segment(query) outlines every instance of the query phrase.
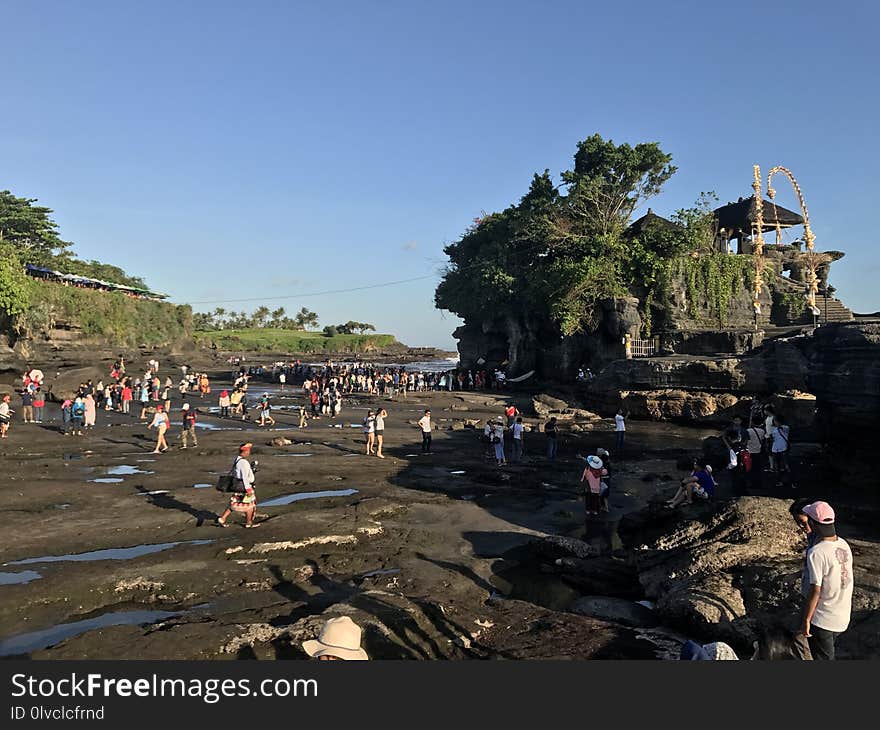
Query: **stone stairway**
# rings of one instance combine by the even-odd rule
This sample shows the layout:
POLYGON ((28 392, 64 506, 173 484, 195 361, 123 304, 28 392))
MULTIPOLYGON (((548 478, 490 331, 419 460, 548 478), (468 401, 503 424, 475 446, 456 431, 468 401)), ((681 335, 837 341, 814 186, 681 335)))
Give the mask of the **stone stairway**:
MULTIPOLYGON (((827 322, 848 322, 854 319, 853 312, 842 303, 839 299, 833 298, 827 298, 827 322)), ((817 296, 816 301, 816 305, 820 312, 818 319, 821 322, 826 321, 826 303, 823 297, 817 296)))

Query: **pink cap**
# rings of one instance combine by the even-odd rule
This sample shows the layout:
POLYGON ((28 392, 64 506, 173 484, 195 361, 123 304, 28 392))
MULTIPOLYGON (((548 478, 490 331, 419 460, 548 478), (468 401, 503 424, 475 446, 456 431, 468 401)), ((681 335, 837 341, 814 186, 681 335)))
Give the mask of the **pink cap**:
POLYGON ((802 512, 815 521, 822 524, 833 524, 835 521, 835 514, 833 509, 827 502, 821 501, 817 501, 803 507, 802 512))

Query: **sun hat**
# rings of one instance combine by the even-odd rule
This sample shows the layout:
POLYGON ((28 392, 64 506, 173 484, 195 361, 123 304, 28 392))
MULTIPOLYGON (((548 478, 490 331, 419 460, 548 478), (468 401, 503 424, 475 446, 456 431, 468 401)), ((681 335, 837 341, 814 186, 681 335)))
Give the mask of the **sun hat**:
POLYGON ((184 403, 182 406, 182 410, 189 410, 190 406, 190 404, 188 403, 184 403))
POLYGON ((823 524, 833 524, 835 521, 835 514, 833 509, 827 502, 821 501, 816 501, 803 507, 802 512, 816 522, 823 524))
POLYGON ((609 452, 605 449, 601 447, 597 449, 596 454, 601 457, 610 457, 610 452, 609 452))
POLYGON ((350 617, 343 616, 330 619, 325 623, 317 640, 305 640, 302 645, 305 652, 311 657, 316 658, 327 655, 346 660, 368 660, 369 658, 365 650, 360 646, 361 642, 362 630, 350 617))
POLYGON ((603 466, 603 462, 598 456, 592 455, 587 458, 588 465, 594 469, 601 469, 603 466))

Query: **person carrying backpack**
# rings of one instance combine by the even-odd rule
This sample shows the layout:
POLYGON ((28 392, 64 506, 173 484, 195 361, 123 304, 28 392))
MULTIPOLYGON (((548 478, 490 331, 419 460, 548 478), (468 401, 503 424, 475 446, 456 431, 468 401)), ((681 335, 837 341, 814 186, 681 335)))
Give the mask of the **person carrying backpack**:
POLYGON ((72 425, 72 432, 76 435, 82 436, 86 409, 84 400, 82 396, 78 395, 73 402, 71 409, 72 425))
MULTIPOLYGON (((773 427, 770 434, 771 442, 771 446, 772 470, 780 474, 790 472, 787 455, 790 448, 790 429, 780 414, 774 416, 773 427)), ((780 480, 777 484, 781 484, 780 480)))
POLYGON ((249 460, 253 444, 249 442, 240 445, 239 454, 233 462, 232 473, 233 482, 237 489, 230 496, 229 506, 217 520, 217 524, 222 527, 228 527, 227 520, 232 512, 237 512, 245 515, 246 523, 245 528, 255 528, 261 526, 254 522, 256 511, 255 476, 249 460))

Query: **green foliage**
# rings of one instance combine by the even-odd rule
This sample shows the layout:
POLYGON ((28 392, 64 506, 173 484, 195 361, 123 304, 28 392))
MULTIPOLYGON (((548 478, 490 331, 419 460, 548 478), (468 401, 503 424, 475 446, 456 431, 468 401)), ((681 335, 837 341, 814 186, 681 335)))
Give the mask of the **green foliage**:
POLYGON ((260 329, 228 330, 195 333, 196 340, 202 344, 208 345, 213 341, 223 350, 298 353, 337 353, 341 352, 360 353, 374 351, 378 349, 399 345, 393 335, 384 334, 354 335, 338 334, 326 337, 322 332, 298 332, 268 328, 260 329))
POLYGON ((751 288, 754 284, 755 266, 754 258, 749 255, 732 255, 719 252, 690 256, 682 256, 675 260, 670 268, 670 275, 683 277, 685 282, 688 312, 691 316, 697 316, 701 309, 707 308, 719 326, 724 326, 727 321, 727 314, 730 301, 742 291, 744 286, 751 288))
POLYGON ((31 306, 14 320, 17 329, 32 336, 40 330, 52 328, 58 323, 67 323, 79 327, 85 336, 99 336, 119 345, 133 347, 141 344, 156 345, 170 344, 192 335, 193 315, 190 307, 130 297, 121 293, 86 289, 26 278, 26 290, 31 306))
POLYGON ((657 143, 641 143, 632 148, 629 144, 616 145, 610 140, 605 140, 597 133, 579 143, 574 159, 574 169, 562 173, 563 180, 569 187, 568 204, 589 226, 588 233, 609 234, 621 233, 626 226, 634 210, 644 201, 659 193, 663 185, 678 169, 671 165, 671 156, 662 152, 657 143))
POLYGON ((141 278, 129 275, 122 269, 116 266, 92 260, 87 262, 74 258, 65 258, 61 260, 56 259, 49 262, 50 266, 57 268, 65 273, 75 274, 107 282, 124 285, 146 290, 147 286, 141 278))
POLYGON ((349 321, 343 324, 335 325, 336 331, 341 334, 346 334, 365 333, 369 331, 375 332, 376 328, 372 324, 353 321, 349 321))
POLYGON ((23 272, 23 268, 14 247, 7 244, 0 244, 0 321, 6 321, 27 310, 29 303, 28 278, 23 272))
POLYGON ((58 234, 58 226, 50 217, 52 210, 46 207, 35 205, 37 199, 20 198, 14 195, 8 190, 0 191, 0 242, 13 244, 18 252, 22 264, 48 265, 59 255, 64 254, 71 244, 61 239, 58 234))
POLYGON ((659 235, 653 243, 625 240, 621 234, 634 208, 657 192, 676 169, 668 163, 672 160, 654 143, 618 146, 595 135, 579 144, 573 169, 562 174, 569 191, 563 196, 554 184, 548 170, 535 175, 524 198, 501 212, 480 216, 458 241, 443 249, 451 261, 435 293, 435 304, 466 319, 503 314, 523 314, 552 321, 562 334, 569 335, 595 325, 600 300, 623 295, 637 282, 656 278, 655 261, 667 253, 663 247, 684 246, 659 235))
POLYGON ((338 328, 334 325, 332 325, 323 327, 323 333, 325 337, 333 337, 338 336, 339 332, 338 328))
POLYGON ((194 317, 195 329, 199 331, 213 331, 235 329, 267 328, 303 331, 308 327, 316 327, 319 320, 318 315, 304 307, 293 318, 287 317, 283 307, 270 312, 269 308, 265 306, 260 306, 250 315, 243 311, 239 312, 228 311, 220 307, 209 313, 196 313, 194 317))
POLYGON ((799 321, 805 314, 807 307, 807 301, 803 293, 799 292, 784 292, 779 295, 779 303, 784 311, 786 319, 793 322, 799 321))

